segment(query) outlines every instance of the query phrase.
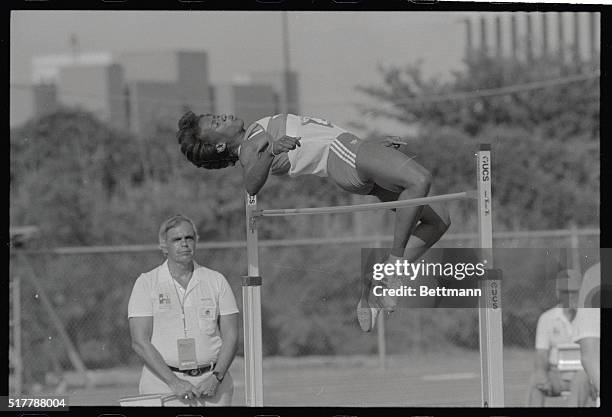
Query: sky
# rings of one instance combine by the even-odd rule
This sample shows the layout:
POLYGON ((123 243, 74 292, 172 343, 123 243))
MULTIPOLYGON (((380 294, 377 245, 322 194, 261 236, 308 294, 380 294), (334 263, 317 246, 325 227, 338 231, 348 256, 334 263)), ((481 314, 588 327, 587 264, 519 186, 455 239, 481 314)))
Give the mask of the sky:
MULTIPOLYGON (((354 103, 374 103, 371 99, 355 90, 355 86, 382 85, 379 66, 402 66, 421 61, 426 75, 448 77, 451 71, 461 68, 465 47, 465 27, 461 20, 467 16, 476 17, 493 13, 433 12, 397 12, 288 12, 291 68, 299 73, 301 114, 326 118, 340 125, 363 120, 354 103)), ((230 82, 242 73, 253 71, 280 71, 283 65, 281 12, 179 11, 13 11, 11 18, 10 78, 12 87, 31 83, 31 59, 36 56, 51 54, 65 54, 70 52, 70 35, 78 37, 81 52, 123 52, 149 50, 206 50, 209 56, 210 81, 213 85, 230 82)), ((21 122, 28 112, 27 88, 11 88, 11 125, 21 122)))

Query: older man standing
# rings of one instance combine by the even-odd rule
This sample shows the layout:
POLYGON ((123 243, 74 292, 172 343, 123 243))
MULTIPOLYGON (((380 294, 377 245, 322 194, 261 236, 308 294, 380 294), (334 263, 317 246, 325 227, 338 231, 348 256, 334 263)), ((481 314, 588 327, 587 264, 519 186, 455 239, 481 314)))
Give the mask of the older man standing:
POLYGON ((222 274, 197 264, 194 260, 195 248, 198 238, 193 221, 180 214, 167 219, 161 226, 159 232, 160 249, 168 259, 155 269, 141 275, 136 281, 129 301, 128 314, 133 349, 144 361, 139 387, 140 394, 176 394, 177 400, 166 405, 187 406, 191 405, 224 406, 230 405, 233 393, 233 382, 228 370, 237 350, 238 336, 238 310, 232 290, 222 274))

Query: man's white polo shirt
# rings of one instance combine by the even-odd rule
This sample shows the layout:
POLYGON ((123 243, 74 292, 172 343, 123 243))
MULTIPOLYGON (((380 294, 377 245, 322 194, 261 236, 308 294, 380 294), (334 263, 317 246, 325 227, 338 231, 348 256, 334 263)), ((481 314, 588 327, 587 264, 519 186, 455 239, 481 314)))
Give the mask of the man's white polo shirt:
POLYGON ((584 275, 579 294, 577 315, 574 321, 574 341, 589 337, 600 338, 600 308, 601 280, 601 264, 598 263, 587 269, 584 275))
POLYGON ((169 366, 178 367, 178 355, 177 340, 185 337, 181 303, 185 313, 186 337, 195 339, 197 364, 204 365, 216 361, 222 343, 217 323, 218 316, 238 313, 235 297, 225 277, 218 272, 194 263, 194 272, 186 290, 170 276, 167 261, 158 267, 139 276, 134 285, 128 306, 128 317, 153 317, 153 331, 151 341, 169 366))
POLYGON ((572 343, 572 325, 570 321, 564 313, 562 307, 556 306, 544 312, 540 317, 537 324, 535 348, 549 351, 549 364, 556 364, 558 351, 557 346, 561 344, 572 343))

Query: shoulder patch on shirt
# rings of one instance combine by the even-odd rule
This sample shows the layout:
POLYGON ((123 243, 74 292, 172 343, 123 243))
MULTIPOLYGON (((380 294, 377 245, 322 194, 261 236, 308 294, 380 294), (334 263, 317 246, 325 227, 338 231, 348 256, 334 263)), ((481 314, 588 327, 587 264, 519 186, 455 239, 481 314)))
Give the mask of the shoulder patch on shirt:
POLYGON ((246 138, 246 140, 250 140, 253 137, 260 133, 264 132, 264 129, 260 126, 258 125, 252 130, 246 138))
POLYGON ((257 122, 253 122, 246 130, 244 136, 244 141, 247 141, 251 139, 257 135, 265 131, 265 130, 262 125, 261 125, 257 122))

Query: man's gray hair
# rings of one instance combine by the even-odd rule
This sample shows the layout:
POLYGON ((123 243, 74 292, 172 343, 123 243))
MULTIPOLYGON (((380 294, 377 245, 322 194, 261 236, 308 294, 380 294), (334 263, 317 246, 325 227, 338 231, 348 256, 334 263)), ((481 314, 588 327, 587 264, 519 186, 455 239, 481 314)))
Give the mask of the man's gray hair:
POLYGON ((168 230, 169 230, 183 223, 189 223, 192 227, 195 234, 196 243, 198 242, 199 238, 195 224, 190 218, 181 214, 177 214, 167 219, 161 224, 158 235, 160 248, 164 254, 166 253, 163 248, 164 243, 165 245, 168 230))

